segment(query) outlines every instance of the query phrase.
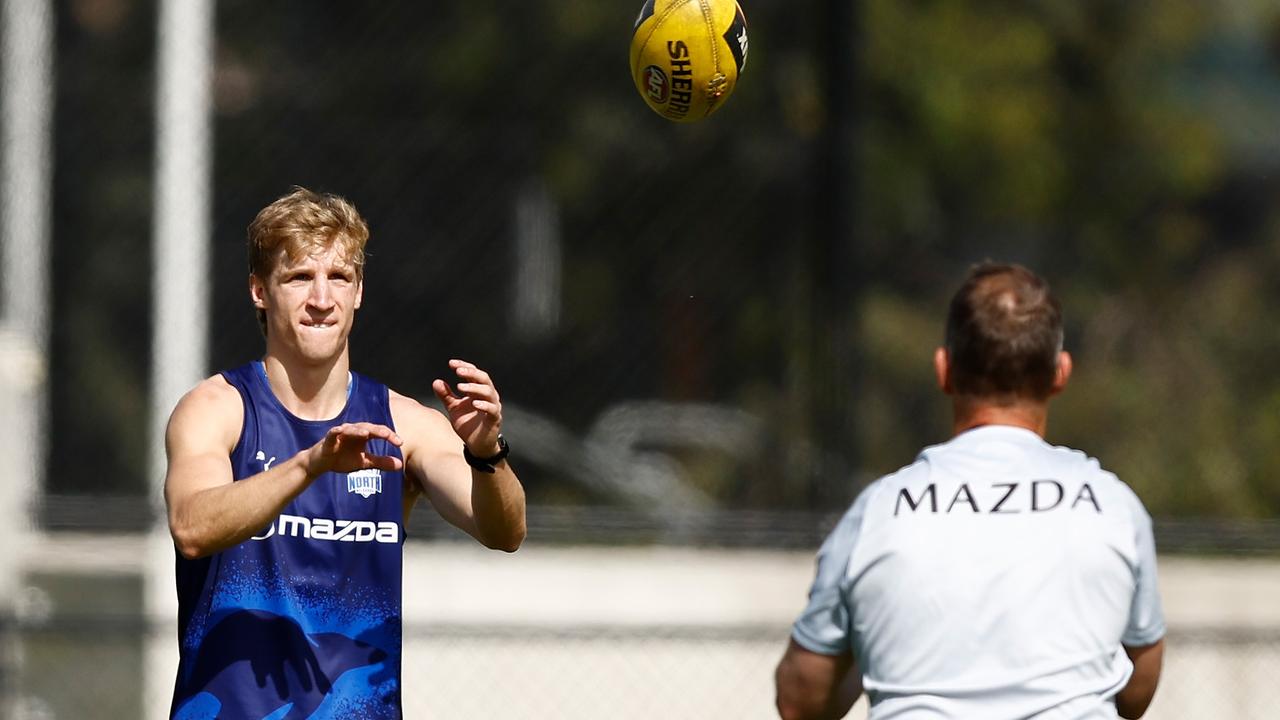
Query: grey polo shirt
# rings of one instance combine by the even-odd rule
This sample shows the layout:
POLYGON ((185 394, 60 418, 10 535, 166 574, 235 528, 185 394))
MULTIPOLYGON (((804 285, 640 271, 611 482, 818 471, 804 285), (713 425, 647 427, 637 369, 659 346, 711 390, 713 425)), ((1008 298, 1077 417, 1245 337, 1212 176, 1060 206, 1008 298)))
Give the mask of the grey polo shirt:
POLYGON ((1033 432, 1010 426, 982 426, 922 452, 915 463, 866 487, 822 546, 808 605, 792 629, 795 641, 812 652, 832 655, 852 651, 862 672, 873 718, 1116 718, 1112 698, 1128 680, 1133 668, 1121 645, 1146 646, 1164 637, 1165 625, 1157 587, 1156 564, 1150 517, 1132 490, 1081 452, 1048 444, 1033 432))

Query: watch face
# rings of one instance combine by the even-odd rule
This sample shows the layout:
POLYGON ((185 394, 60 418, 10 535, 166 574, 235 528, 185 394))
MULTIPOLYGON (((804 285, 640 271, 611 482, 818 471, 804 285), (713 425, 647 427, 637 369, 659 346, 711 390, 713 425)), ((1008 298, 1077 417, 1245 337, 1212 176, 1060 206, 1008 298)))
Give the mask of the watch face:
POLYGON ((499 434, 497 438, 498 450, 495 454, 485 458, 480 458, 486 462, 496 462, 506 457, 509 452, 509 447, 503 435, 499 434))

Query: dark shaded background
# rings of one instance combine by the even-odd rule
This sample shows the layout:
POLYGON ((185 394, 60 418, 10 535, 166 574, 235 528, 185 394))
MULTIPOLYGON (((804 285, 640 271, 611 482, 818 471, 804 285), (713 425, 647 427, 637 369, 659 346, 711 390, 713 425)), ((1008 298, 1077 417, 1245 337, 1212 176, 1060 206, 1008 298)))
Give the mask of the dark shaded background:
MULTIPOLYGON (((354 3, 221 1, 217 5, 213 210, 214 336, 209 371, 259 356, 261 343, 245 290, 244 228, 258 209, 296 184, 343 194, 359 206, 372 227, 364 304, 353 339, 354 366, 406 393, 425 397, 449 357, 464 356, 493 371, 507 404, 581 439, 619 404, 646 401, 744 412, 758 424, 749 441, 724 448, 659 441, 643 447, 709 501, 700 511, 734 510, 743 523, 785 524, 786 513, 837 511, 866 481, 911 461, 920 446, 946 439, 950 410, 932 385, 930 360, 948 297, 971 263, 987 258, 1025 262, 1049 277, 1064 301, 1077 375, 1053 414, 1049 440, 1084 448, 1134 486, 1158 519, 1267 518, 1280 511, 1280 328, 1271 319, 1280 291, 1280 8, 1266 2, 994 2, 867 0, 860 2, 744 2, 752 45, 743 79, 724 109, 700 124, 675 126, 646 109, 630 83, 625 55, 635 9, 611 3, 354 3), (560 246, 558 319, 533 328, 516 321, 518 205, 540 197, 560 246)), ((60 498, 145 495, 154 101, 155 5, 143 0, 72 0, 58 4, 55 156, 53 390, 48 492, 60 498)), ((664 506, 581 480, 527 445, 514 418, 508 430, 532 505, 575 523, 664 506)))

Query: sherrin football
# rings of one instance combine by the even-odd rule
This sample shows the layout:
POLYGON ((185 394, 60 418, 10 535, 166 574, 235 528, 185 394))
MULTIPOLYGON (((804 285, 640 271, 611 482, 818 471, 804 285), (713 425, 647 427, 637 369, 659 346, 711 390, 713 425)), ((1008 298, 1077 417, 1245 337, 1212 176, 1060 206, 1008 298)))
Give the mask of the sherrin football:
POLYGON ((747 60, 748 43, 744 13, 735 0, 646 0, 636 21, 630 49, 630 67, 637 90, 650 108, 667 119, 678 122, 693 122, 707 117, 718 109, 733 91, 747 60))

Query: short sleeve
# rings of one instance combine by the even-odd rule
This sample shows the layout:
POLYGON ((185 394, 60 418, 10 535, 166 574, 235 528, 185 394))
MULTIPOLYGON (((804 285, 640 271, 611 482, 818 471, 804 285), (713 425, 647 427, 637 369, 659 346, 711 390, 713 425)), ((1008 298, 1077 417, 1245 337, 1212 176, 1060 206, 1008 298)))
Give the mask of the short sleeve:
POLYGON ((1136 588, 1126 629, 1122 637, 1122 644, 1131 647, 1140 647, 1153 644, 1164 636, 1166 628, 1158 586, 1155 545, 1153 535, 1151 518, 1134 495, 1137 553, 1136 588))
POLYGON ((792 636, 799 645, 812 652, 825 655, 838 655, 850 650, 850 615, 845 580, 850 561, 860 530, 869 491, 869 487, 858 498, 826 539, 818 552, 816 577, 811 587, 807 606, 793 625, 792 636))

